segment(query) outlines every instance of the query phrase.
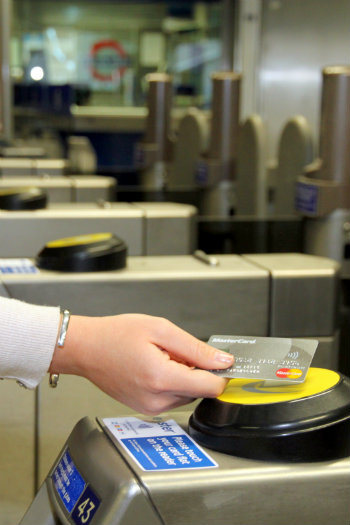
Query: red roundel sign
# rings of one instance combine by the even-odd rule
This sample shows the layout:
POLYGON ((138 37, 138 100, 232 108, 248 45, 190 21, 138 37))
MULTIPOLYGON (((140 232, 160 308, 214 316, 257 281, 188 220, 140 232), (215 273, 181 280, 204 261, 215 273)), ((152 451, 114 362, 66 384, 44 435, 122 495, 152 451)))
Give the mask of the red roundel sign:
POLYGON ((118 41, 107 39, 95 43, 92 47, 90 52, 91 64, 91 73, 93 77, 101 81, 112 81, 117 78, 121 77, 124 73, 128 65, 128 58, 127 54, 122 46, 118 41))

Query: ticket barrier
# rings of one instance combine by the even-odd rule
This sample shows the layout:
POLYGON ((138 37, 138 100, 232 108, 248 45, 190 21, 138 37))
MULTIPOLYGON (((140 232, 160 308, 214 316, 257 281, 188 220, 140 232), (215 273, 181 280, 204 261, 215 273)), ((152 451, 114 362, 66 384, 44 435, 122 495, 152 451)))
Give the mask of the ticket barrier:
MULTIPOLYGON (((93 202, 59 202, 46 205, 42 190, 33 188, 26 192, 26 209, 21 209, 20 203, 12 210, 0 209, 0 257, 34 257, 43 246, 52 239, 75 236, 104 231, 112 231, 127 242, 130 255, 176 255, 192 253, 196 247, 196 222, 197 210, 194 206, 170 202, 154 203, 134 203, 110 202, 103 199, 93 202), (42 208, 33 210, 34 206, 42 208), (34 199, 38 202, 35 206, 34 199)), ((4 208, 1 203, 4 197, 0 194, 0 208, 4 208)), ((23 192, 18 194, 24 201, 23 192)))
POLYGON ((79 175, 54 176, 46 174, 39 176, 4 176, 0 177, 0 192, 6 190, 20 190, 27 186, 38 188, 46 193, 48 202, 50 203, 63 202, 95 202, 101 199, 108 201, 114 201, 116 193, 116 180, 114 177, 79 175))
POLYGON ((25 176, 25 177, 45 175, 58 176, 62 176, 68 173, 69 169, 69 164, 66 159, 56 158, 55 159, 47 158, 22 157, 18 158, 6 157, 0 157, 0 174, 7 177, 18 176, 25 176))
POLYGON ((326 525, 330 523, 346 525, 350 517, 349 493, 350 485, 350 379, 336 372, 319 368, 310 368, 304 383, 277 387, 260 380, 231 379, 224 393, 216 399, 203 399, 192 412, 174 412, 151 418, 146 416, 115 418, 82 419, 75 426, 34 500, 21 521, 21 525, 96 524, 102 525, 153 524, 177 524, 286 525, 326 525))
MULTIPOLYGON (((222 255, 208 256, 201 252, 195 255, 128 257, 124 268, 117 270, 106 269, 98 271, 76 272, 39 268, 35 260, 15 260, 9 270, 7 260, 0 260, 0 295, 38 304, 59 304, 78 314, 91 316, 135 312, 165 317, 205 341, 214 333, 285 337, 307 337, 320 340, 312 365, 337 370, 338 363, 337 318, 338 277, 339 267, 336 262, 325 258, 301 254, 222 255)), ((10 381, 0 381, 1 394, 11 401, 1 407, 1 418, 4 424, 0 439, 0 445, 7 453, 0 475, 13 480, 2 493, 0 511, 4 522, 13 516, 18 520, 33 497, 33 490, 39 486, 76 421, 85 416, 93 417, 97 414, 125 414, 126 408, 112 400, 84 379, 70 376, 61 376, 59 388, 53 390, 43 381, 34 400, 30 392, 25 392, 10 381), (18 457, 15 451, 20 446, 24 457, 18 457), (19 427, 27 429, 24 435, 18 432, 19 427), (24 487, 19 497, 17 489, 19 485, 24 487), (39 482, 34 482, 35 471, 39 482), (33 457, 36 467, 33 471, 33 457), (16 502, 15 508, 10 501, 16 502)))

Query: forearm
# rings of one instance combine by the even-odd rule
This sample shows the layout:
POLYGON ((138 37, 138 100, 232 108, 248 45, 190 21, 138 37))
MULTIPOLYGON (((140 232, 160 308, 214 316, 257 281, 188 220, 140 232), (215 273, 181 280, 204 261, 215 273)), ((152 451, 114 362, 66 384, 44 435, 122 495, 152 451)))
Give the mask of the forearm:
POLYGON ((45 375, 49 366, 55 346, 60 320, 60 311, 58 307, 37 306, 13 299, 0 297, 0 377, 16 379, 27 387, 32 388, 36 387, 45 375))

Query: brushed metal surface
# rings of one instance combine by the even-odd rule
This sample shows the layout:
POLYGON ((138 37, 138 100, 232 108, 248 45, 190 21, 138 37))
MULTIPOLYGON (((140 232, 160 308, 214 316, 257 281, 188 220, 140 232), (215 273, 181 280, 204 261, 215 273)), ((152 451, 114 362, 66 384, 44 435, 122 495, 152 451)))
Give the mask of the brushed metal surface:
POLYGON ((196 208, 190 205, 174 203, 113 203, 106 202, 101 204, 94 202, 76 202, 72 203, 54 203, 42 210, 12 211, 0 210, 0 257, 35 257, 47 242, 56 239, 91 233, 97 233, 107 231, 115 234, 127 243, 129 255, 178 255, 191 253, 195 250, 196 234, 196 208))
POLYGON ((271 279, 271 294, 269 335, 285 337, 298 335, 300 337, 310 335, 312 331, 321 336, 325 336, 333 334, 338 325, 339 291, 339 274, 340 266, 336 261, 323 257, 312 256, 305 254, 266 254, 248 255, 247 259, 270 271, 271 279))
POLYGON ((137 312, 166 317, 202 339, 206 339, 214 332, 224 333, 239 330, 243 333, 250 333, 257 335, 267 335, 269 292, 269 273, 237 255, 220 255, 219 266, 209 267, 191 256, 165 256, 129 257, 126 269, 112 272, 66 274, 41 270, 38 274, 27 275, 21 274, 3 275, 1 281, 11 296, 22 300, 39 304, 62 304, 76 314, 89 315, 107 315, 130 312, 137 312))
MULTIPOLYGON (((350 457, 334 461, 308 463, 276 463, 244 459, 205 449, 218 464, 218 468, 189 470, 158 471, 148 472, 141 469, 125 451, 117 441, 103 433, 96 422, 86 418, 76 424, 66 443, 80 473, 100 495, 101 501, 97 523, 108 525, 146 523, 182 524, 281 525, 326 525, 330 523, 345 525, 349 520, 350 457)), ((175 419, 186 431, 190 412, 170 412, 162 415, 166 419, 175 419)), ((63 523, 67 523, 49 479, 46 483, 55 508, 63 523)), ((40 519, 40 507, 47 507, 39 498, 32 503, 40 519)), ((34 522, 23 520, 22 524, 28 525, 34 522)), ((37 525, 44 524, 48 521, 36 521, 37 525)))

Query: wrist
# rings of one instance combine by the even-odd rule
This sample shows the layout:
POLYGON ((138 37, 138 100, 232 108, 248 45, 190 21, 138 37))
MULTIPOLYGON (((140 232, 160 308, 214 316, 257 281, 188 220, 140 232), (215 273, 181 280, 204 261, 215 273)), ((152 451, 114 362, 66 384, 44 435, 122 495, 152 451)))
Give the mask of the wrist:
POLYGON ((83 356, 85 347, 86 349, 89 345, 89 327, 93 322, 93 318, 88 318, 81 316, 72 315, 66 328, 63 344, 62 347, 62 338, 60 342, 61 329, 60 329, 49 369, 49 374, 67 374, 84 375, 84 360, 83 356))

